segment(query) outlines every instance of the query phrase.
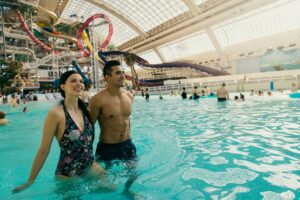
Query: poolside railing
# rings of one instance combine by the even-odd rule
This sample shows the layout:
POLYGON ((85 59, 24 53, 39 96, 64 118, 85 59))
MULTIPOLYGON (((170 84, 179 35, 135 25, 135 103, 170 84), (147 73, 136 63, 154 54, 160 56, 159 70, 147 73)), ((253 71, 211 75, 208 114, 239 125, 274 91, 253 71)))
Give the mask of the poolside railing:
POLYGON ((200 91, 205 86, 209 87, 213 91, 217 89, 222 83, 226 83, 226 88, 231 92, 241 92, 253 90, 270 90, 270 82, 273 81, 276 90, 282 90, 291 88, 291 84, 294 83, 299 86, 300 84, 300 70, 286 70, 284 71, 266 72, 247 74, 243 74, 222 76, 210 77, 197 78, 174 80, 170 80, 164 81, 164 86, 150 87, 148 88, 150 92, 154 93, 158 93, 159 91, 163 91, 180 90, 184 87, 189 91, 193 89, 196 85, 200 91))

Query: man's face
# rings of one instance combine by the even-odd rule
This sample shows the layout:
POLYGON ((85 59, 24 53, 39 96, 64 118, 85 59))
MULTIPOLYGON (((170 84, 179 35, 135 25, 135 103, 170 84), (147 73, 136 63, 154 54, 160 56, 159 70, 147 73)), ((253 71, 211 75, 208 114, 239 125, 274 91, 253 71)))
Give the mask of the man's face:
POLYGON ((110 69, 112 69, 111 76, 107 75, 106 74, 106 79, 108 83, 118 87, 123 87, 125 83, 125 78, 124 73, 121 67, 122 66, 114 66, 110 69))

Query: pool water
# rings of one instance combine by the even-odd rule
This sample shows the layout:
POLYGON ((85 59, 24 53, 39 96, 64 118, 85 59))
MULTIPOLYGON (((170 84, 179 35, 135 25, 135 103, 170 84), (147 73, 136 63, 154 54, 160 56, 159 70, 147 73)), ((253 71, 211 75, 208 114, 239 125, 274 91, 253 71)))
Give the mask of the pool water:
MULTIPOLYGON (((133 112, 131 120, 132 138, 137 147, 139 162, 137 169, 139 176, 130 189, 136 193, 137 199, 251 199, 300 199, 300 193, 300 124, 300 101, 296 99, 251 99, 244 102, 233 102, 217 103, 216 99, 182 100, 178 96, 161 100, 152 95, 149 102, 139 97, 135 99, 133 112)), ((17 108, 0 107, 8 113, 7 117, 11 122, 6 126, 0 126, 0 181, 0 199, 132 199, 132 196, 123 193, 124 185, 127 179, 126 173, 122 164, 113 166, 109 175, 109 179, 116 187, 115 192, 99 191, 95 189, 97 182, 78 180, 70 184, 59 182, 54 179, 54 174, 59 156, 58 143, 54 141, 48 158, 36 181, 29 189, 17 194, 9 194, 13 188, 27 180, 35 154, 41 141, 43 122, 48 110, 58 102, 36 103, 26 104, 29 109, 29 113, 22 113, 23 105, 17 108)), ((96 132, 95 149, 98 141, 99 129, 97 124, 96 132)))

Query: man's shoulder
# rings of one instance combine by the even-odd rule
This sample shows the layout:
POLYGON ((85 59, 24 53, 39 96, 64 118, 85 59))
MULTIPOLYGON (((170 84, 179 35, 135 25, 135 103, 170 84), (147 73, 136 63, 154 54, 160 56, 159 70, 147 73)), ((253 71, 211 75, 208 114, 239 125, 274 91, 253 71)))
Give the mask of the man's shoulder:
POLYGON ((103 89, 96 93, 92 98, 96 98, 98 99, 101 98, 99 99, 103 98, 103 96, 107 95, 108 92, 106 87, 105 89, 103 89))
POLYGON ((102 102, 106 101, 104 100, 108 98, 108 92, 106 88, 104 89, 103 89, 94 95, 91 99, 91 103, 94 105, 98 105, 102 104, 102 102))
POLYGON ((130 92, 122 88, 121 91, 122 89, 122 93, 126 95, 132 99, 134 98, 134 95, 130 92))

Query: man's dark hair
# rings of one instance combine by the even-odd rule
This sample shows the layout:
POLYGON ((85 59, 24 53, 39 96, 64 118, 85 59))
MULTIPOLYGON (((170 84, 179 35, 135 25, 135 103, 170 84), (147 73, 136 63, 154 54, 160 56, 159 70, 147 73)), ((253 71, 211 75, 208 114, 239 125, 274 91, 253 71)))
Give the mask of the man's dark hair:
POLYGON ((105 63, 107 64, 104 65, 103 72, 103 76, 105 77, 107 75, 111 75, 112 69, 110 69, 114 66, 119 66, 122 64, 117 60, 111 60, 105 63))

